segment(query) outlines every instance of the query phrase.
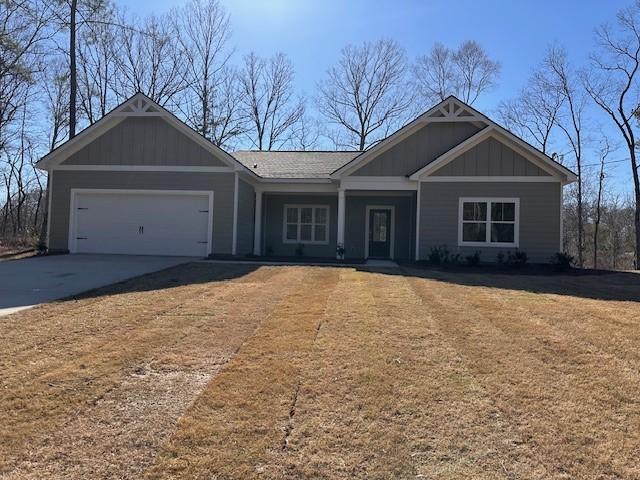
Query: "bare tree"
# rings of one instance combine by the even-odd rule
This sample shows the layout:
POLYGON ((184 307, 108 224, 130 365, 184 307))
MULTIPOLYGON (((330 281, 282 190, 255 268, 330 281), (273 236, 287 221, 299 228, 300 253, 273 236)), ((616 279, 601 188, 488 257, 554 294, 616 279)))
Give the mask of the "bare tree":
POLYGON ((605 170, 606 160, 610 152, 610 146, 607 138, 605 137, 599 153, 600 161, 597 192, 595 207, 594 220, 593 243, 593 267, 597 269, 598 268, 599 238, 599 232, 602 215, 602 204, 605 185, 605 170))
POLYGON ((210 93, 208 121, 208 136, 213 143, 219 146, 228 148, 232 147, 238 138, 247 132, 247 120, 243 113, 244 101, 244 94, 240 77, 237 70, 227 67, 220 72, 221 81, 216 83, 213 89, 210 93))
POLYGON ((407 88, 407 65, 405 51, 393 40, 381 39, 374 43, 366 42, 360 46, 349 45, 342 49, 338 63, 327 70, 327 78, 320 83, 317 103, 320 113, 332 124, 344 131, 348 146, 362 150, 384 138, 390 131, 406 120, 411 101, 410 89, 407 88))
POLYGON ((112 87, 120 101, 138 92, 142 92, 159 104, 164 106, 174 100, 186 87, 183 63, 173 29, 166 17, 159 17, 152 15, 142 20, 135 17, 128 20, 122 16, 119 21, 120 25, 137 26, 122 28, 118 36, 116 54, 117 74, 113 77, 112 87))
POLYGON ((548 89, 557 91, 564 101, 556 124, 564 134, 570 146, 575 162, 578 177, 577 184, 577 211, 578 263, 580 267, 584 267, 584 196, 583 192, 584 178, 583 163, 582 159, 584 144, 583 123, 587 97, 576 75, 572 70, 568 62, 566 51, 557 47, 553 47, 548 50, 544 63, 547 73, 548 89))
POLYGON ((244 65, 241 75, 242 101, 244 114, 250 126, 247 130, 247 134, 254 147, 260 150, 271 150, 287 143, 290 139, 292 128, 305 112, 304 100, 294 97, 294 69, 289 59, 284 54, 279 53, 267 60, 262 59, 252 52, 244 58, 244 65))
POLYGON ((426 105, 441 101, 451 95, 455 95, 467 104, 473 105, 482 94, 494 88, 500 73, 501 67, 500 63, 491 59, 486 52, 478 42, 469 40, 461 44, 457 50, 453 50, 437 42, 428 54, 418 57, 413 68, 413 75, 416 89, 422 98, 426 105))
POLYGON ((505 126, 528 140, 544 153, 548 154, 552 135, 564 97, 557 88, 549 89, 547 80, 541 66, 532 75, 526 85, 521 91, 519 96, 513 100, 501 102, 498 109, 498 113, 505 126))
POLYGON ((293 128, 291 143, 292 148, 296 150, 307 151, 312 151, 317 147, 320 136, 320 127, 317 119, 316 119, 304 114, 293 128))
MULTIPOLYGON (((124 27, 115 25, 110 22, 100 22, 94 21, 87 24, 80 35, 80 41, 77 47, 78 67, 77 88, 81 115, 87 120, 89 124, 93 124, 105 115, 115 104, 115 96, 111 86, 113 78, 117 73, 116 68, 116 59, 114 46, 118 36, 124 27)), ((110 16, 111 12, 103 12, 110 16)))
POLYGON ((172 12, 172 18, 180 48, 180 54, 185 62, 187 88, 185 92, 184 100, 179 107, 184 113, 188 122, 205 137, 210 138, 211 116, 216 114, 210 111, 217 100, 213 97, 226 80, 224 75, 228 73, 226 66, 231 54, 227 46, 230 35, 229 16, 218 0, 193 0, 172 12))
POLYGON ((636 150, 636 137, 634 129, 634 117, 638 112, 639 95, 638 72, 640 65, 640 1, 636 1, 633 6, 622 10, 618 13, 616 26, 603 25, 596 31, 597 51, 591 56, 592 70, 590 75, 585 74, 584 81, 587 91, 596 104, 609 116, 621 133, 628 150, 634 187, 635 205, 634 219, 635 231, 635 258, 636 268, 640 268, 640 176, 636 150))

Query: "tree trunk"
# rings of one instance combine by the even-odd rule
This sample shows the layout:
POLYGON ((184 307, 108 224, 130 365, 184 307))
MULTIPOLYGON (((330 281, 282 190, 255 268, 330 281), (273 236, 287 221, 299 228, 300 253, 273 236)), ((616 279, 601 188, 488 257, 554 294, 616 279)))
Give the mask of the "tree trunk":
POLYGON ((77 0, 71 0, 70 23, 70 38, 69 50, 70 62, 70 87, 69 110, 69 137, 70 139, 74 137, 76 133, 76 108, 77 86, 76 48, 76 22, 77 0))
POLYGON ((598 241, 599 227, 601 219, 601 207, 602 195, 604 179, 604 164, 605 166, 604 159, 601 164, 599 180, 598 191, 596 203, 596 217, 594 223, 594 232, 593 241, 594 245, 593 260, 593 268, 596 269, 598 268, 598 241))

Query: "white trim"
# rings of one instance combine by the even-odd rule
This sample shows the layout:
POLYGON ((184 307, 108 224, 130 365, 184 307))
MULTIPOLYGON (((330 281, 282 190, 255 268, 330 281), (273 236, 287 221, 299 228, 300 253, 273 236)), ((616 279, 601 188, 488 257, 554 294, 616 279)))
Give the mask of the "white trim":
POLYGON ((261 255, 262 233, 261 234, 262 224, 262 210, 263 192, 260 190, 255 190, 254 220, 254 238, 253 253, 258 256, 261 255))
POLYGON ((421 182, 497 182, 520 183, 549 183, 557 182, 562 183, 562 179, 555 176, 428 176, 421 179, 421 182))
POLYGON ((226 166, 189 166, 171 165, 167 166, 161 165, 56 165, 49 170, 84 171, 144 171, 173 172, 221 172, 230 173, 235 172, 233 168, 226 166))
POLYGON ((391 217, 390 222, 391 226, 390 233, 390 253, 389 257, 392 261, 394 258, 395 250, 395 206, 389 205, 367 205, 365 211, 366 211, 365 226, 365 259, 369 259, 369 233, 370 223, 369 219, 371 210, 387 210, 391 211, 391 217))
MULTIPOLYGON (((337 226, 337 246, 341 246, 346 249, 345 242, 345 230, 346 208, 346 198, 345 191, 341 189, 338 193, 338 199, 337 226)), ((336 251, 336 257, 338 257, 338 253, 336 251)))
POLYGON ((344 189, 365 190, 402 190, 415 191, 417 188, 417 182, 413 180, 409 180, 404 176, 382 176, 378 177, 370 176, 360 176, 356 177, 347 177, 340 180, 340 188, 344 189))
MULTIPOLYGON (((535 158, 541 168, 551 169, 550 173, 554 175, 560 174, 566 177, 566 181, 570 183, 577 179, 574 173, 565 167, 555 162, 546 155, 519 138, 472 107, 454 97, 450 96, 395 132, 332 173, 331 178, 337 179, 350 174, 368 163, 382 153, 400 142, 404 139, 430 123, 439 122, 469 122, 479 126, 485 125, 501 134, 517 145, 519 149, 525 152, 525 156, 531 156, 535 158), (460 116, 461 110, 466 110, 470 115, 460 116)), ((485 128, 478 133, 484 132, 485 128)))
POLYGON ((330 236, 330 205, 326 204, 284 204, 283 209, 283 219, 282 240, 283 244, 325 245, 328 245, 330 236), (326 241, 306 240, 301 240, 301 228, 302 224, 301 219, 301 208, 312 208, 312 217, 311 228, 312 238, 315 238, 315 226, 320 224, 315 222, 316 209, 322 209, 326 210, 325 237, 326 241), (297 240, 291 240, 287 239, 287 208, 294 208, 298 209, 297 232, 297 240))
POLYGON ((338 192, 338 185, 334 183, 313 184, 307 183, 298 184, 300 183, 280 184, 261 183, 255 186, 263 192, 274 193, 332 193, 334 194, 338 192))
POLYGON ((50 248, 50 237, 52 212, 51 211, 52 203, 53 171, 48 172, 48 193, 47 191, 48 196, 47 203, 48 203, 47 210, 47 224, 46 241, 46 246, 48 251, 50 248))
POLYGON ((564 237, 564 219, 563 196, 563 185, 560 185, 560 210, 559 214, 560 232, 559 248, 558 253, 564 253, 564 247, 563 243, 564 237))
POLYGON ((238 172, 234 172, 234 179, 233 218, 232 244, 232 255, 236 255, 237 249, 237 236, 238 216, 239 186, 239 177, 238 172))
POLYGON ((44 156, 37 162, 36 167, 42 170, 48 170, 58 165, 95 139, 123 121, 129 116, 160 116, 172 126, 209 152, 218 160, 223 162, 233 169, 239 170, 248 173, 254 177, 259 178, 255 173, 242 164, 226 151, 215 145, 183 122, 170 112, 145 95, 139 92, 108 113, 97 122, 82 131, 72 139, 64 143, 44 156), (150 107, 155 111, 148 111, 150 107))
POLYGON ((458 246, 463 247, 477 247, 512 248, 519 248, 520 208, 520 199, 515 197, 460 197, 458 211, 458 246), (467 242, 463 241, 463 203, 468 202, 487 203, 486 232, 486 242, 467 242), (491 203, 515 203, 514 222, 505 222, 514 224, 514 242, 508 243, 490 242, 492 218, 491 220, 491 203))
MULTIPOLYGON (((547 173, 557 181, 561 181, 565 178, 558 175, 558 170, 553 168, 547 163, 540 160, 540 158, 523 149, 515 142, 498 131, 496 127, 489 126, 469 138, 438 157, 432 162, 412 174, 409 178, 415 180, 419 178, 425 179, 432 174, 458 158, 463 154, 491 137, 511 149, 547 173)), ((531 176, 530 178, 548 178, 545 176, 531 176)))
POLYGON ((419 248, 420 236, 420 225, 421 203, 421 181, 418 181, 418 185, 416 199, 416 220, 415 227, 416 231, 415 238, 415 261, 418 261, 420 252, 419 248))
POLYGON ((213 217, 214 191, 188 190, 164 190, 142 189, 103 189, 81 188, 72 188, 70 192, 69 227, 68 234, 68 248, 70 253, 76 253, 77 249, 76 240, 77 233, 76 204, 76 196, 79 194, 126 194, 149 195, 177 195, 208 196, 209 202, 208 210, 207 245, 207 255, 213 254, 213 217))

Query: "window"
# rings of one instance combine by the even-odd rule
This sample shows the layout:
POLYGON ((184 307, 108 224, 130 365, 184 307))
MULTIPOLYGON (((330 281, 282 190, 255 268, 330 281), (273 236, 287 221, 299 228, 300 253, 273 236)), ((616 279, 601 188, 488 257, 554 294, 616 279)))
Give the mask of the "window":
POLYGON ((519 198, 497 198, 493 199, 479 198, 460 198, 459 209, 459 222, 458 245, 463 246, 494 246, 517 247, 519 242, 519 198))
POLYGON ((283 243, 291 243, 328 244, 328 230, 329 210, 329 206, 301 205, 285 205, 284 210, 284 220, 283 243))

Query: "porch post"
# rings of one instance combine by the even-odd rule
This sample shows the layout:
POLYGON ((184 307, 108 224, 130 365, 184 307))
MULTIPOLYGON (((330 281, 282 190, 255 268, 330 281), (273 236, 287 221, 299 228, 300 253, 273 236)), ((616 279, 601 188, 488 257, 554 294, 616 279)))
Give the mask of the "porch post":
MULTIPOLYGON (((337 244, 344 247, 345 215, 345 191, 341 188, 338 192, 338 205, 337 228, 337 244)), ((338 257, 337 251, 335 256, 338 257)))
POLYGON ((420 261, 419 241, 420 243, 420 218, 421 196, 421 181, 418 181, 417 187, 416 202, 416 217, 415 232, 416 236, 415 237, 415 261, 420 261))
POLYGON ((261 189, 256 189, 255 192, 254 224, 254 244, 253 253, 258 256, 261 255, 261 236, 262 216, 262 201, 263 193, 261 189))

